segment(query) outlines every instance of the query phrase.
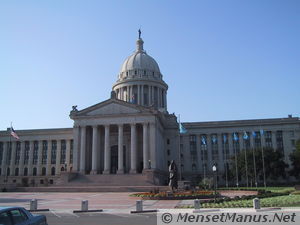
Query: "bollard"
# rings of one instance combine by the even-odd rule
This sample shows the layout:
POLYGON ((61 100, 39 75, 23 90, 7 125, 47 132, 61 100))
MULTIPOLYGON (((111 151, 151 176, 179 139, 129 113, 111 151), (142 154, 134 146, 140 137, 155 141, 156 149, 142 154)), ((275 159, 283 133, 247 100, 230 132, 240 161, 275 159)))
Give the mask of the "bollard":
POLYGON ((256 198, 254 199, 253 200, 253 208, 256 209, 260 209, 260 199, 256 198))
POLYGON ((195 199, 194 202, 194 206, 195 210, 200 210, 201 204, 200 205, 200 200, 199 199, 195 199))
POLYGON ((81 207, 81 211, 88 211, 88 200, 82 200, 81 207))
POLYGON ((143 211, 143 204, 142 200, 137 200, 136 203, 136 211, 143 211))
POLYGON ((32 211, 37 210, 37 200, 36 199, 32 199, 30 202, 30 210, 34 210, 32 211))

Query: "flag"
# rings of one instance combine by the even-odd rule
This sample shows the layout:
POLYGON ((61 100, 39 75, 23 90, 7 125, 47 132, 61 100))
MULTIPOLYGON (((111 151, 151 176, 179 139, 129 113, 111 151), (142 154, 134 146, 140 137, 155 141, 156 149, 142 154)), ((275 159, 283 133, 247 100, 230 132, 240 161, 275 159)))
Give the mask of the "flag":
POLYGON ((135 103, 135 95, 132 95, 131 99, 131 103, 135 103))
POLYGON ((181 123, 179 123, 179 130, 180 134, 184 134, 188 132, 187 131, 181 123))
POLYGON ((215 144, 217 141, 217 139, 215 135, 213 135, 212 140, 213 143, 215 144))
POLYGON ((202 144, 205 145, 206 145, 206 140, 205 136, 202 136, 201 139, 202 144))
POLYGON ((233 138, 236 142, 237 141, 239 140, 237 133, 235 133, 233 134, 233 138))
POLYGON ((19 137, 13 128, 14 127, 11 127, 10 132, 11 135, 18 140, 21 139, 19 137))
POLYGON ((244 131, 243 139, 247 140, 248 139, 248 135, 246 131, 244 131))
POLYGON ((260 131, 261 136, 265 135, 264 134, 264 130, 262 128, 260 131))
POLYGON ((227 137, 225 133, 223 136, 223 140, 225 144, 227 141, 227 137))
POLYGON ((206 141, 205 136, 202 136, 201 139, 202 144, 205 145, 206 145, 206 141))
POLYGON ((252 134, 253 138, 256 138, 257 135, 255 131, 252 131, 252 134))

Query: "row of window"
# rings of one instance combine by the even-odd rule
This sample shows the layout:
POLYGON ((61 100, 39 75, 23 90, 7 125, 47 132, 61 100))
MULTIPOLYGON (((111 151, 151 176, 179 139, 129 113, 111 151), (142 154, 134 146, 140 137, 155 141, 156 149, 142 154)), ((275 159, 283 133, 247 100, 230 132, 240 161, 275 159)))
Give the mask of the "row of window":
MULTIPOLYGON (((50 158, 51 164, 56 164, 57 145, 57 141, 53 140, 52 142, 51 140, 51 153, 50 158)), ((48 141, 43 141, 42 148, 42 158, 41 162, 43 165, 47 164, 48 141)), ((62 140, 60 143, 61 146, 60 161, 61 164, 64 164, 66 160, 66 141, 62 140)), ((38 161, 38 154, 39 148, 38 141, 34 141, 33 146, 33 165, 37 165, 38 161)), ((21 143, 17 141, 16 146, 15 156, 15 160, 14 164, 19 166, 20 162, 21 152, 21 143)), ((29 159, 30 145, 29 141, 26 141, 25 144, 24 155, 24 159, 23 164, 26 165, 29 163, 29 159)), ((11 143, 8 143, 8 147, 9 151, 5 152, 7 153, 6 161, 6 165, 10 165, 11 164, 12 154, 12 148, 11 143)), ((4 150, 3 146, 3 142, 0 142, 0 165, 4 164, 3 160, 4 156, 3 155, 4 150)), ((70 163, 72 163, 73 157, 73 140, 71 140, 70 153, 70 163)))
MULTIPOLYGON (((4 170, 2 175, 2 170, 0 167, 0 175, 13 176, 19 176, 20 173, 19 168, 15 168, 15 170, 13 171, 8 167, 5 174, 5 172, 4 170)), ((24 176, 28 176, 30 174, 28 174, 29 172, 27 167, 25 167, 23 172, 24 176)), ((33 176, 37 176, 37 167, 33 167, 32 174, 33 176)), ((46 167, 42 167, 41 175, 44 176, 46 176, 46 167)), ((54 176, 56 172, 56 168, 54 167, 52 167, 51 170, 51 175, 53 175, 54 176)), ((65 171, 66 168, 63 165, 61 168, 61 171, 65 171)), ((71 167, 70 169, 72 169, 71 167)))

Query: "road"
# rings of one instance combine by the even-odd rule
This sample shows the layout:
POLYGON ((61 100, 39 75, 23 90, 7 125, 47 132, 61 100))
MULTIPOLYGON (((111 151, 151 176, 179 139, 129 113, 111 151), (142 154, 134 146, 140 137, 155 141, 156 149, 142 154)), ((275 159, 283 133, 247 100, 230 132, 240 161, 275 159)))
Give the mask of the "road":
POLYGON ((57 212, 53 211, 47 212, 40 212, 37 214, 42 214, 46 216, 49 225, 75 225, 73 224, 80 225, 119 225, 117 224, 124 225, 156 225, 156 213, 132 214, 114 214, 110 214, 109 212, 91 213, 77 213, 75 214, 70 211, 66 211, 62 212, 62 211, 57 212))

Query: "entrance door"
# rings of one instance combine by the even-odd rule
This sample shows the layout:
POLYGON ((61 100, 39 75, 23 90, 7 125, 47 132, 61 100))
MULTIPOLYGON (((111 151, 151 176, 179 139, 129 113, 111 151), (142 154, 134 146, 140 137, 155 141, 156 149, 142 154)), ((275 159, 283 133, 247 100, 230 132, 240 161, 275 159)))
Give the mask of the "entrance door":
POLYGON ((117 173, 118 165, 118 146, 116 145, 114 146, 112 146, 111 149, 111 168, 110 171, 111 169, 110 173, 112 174, 116 174, 117 173))

